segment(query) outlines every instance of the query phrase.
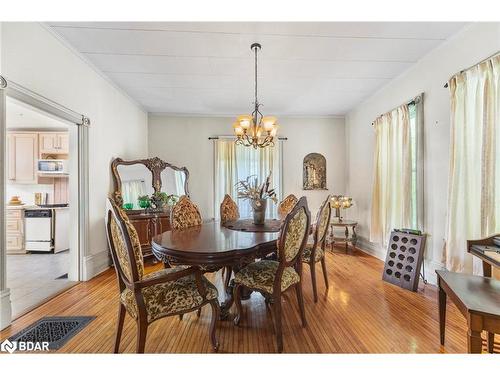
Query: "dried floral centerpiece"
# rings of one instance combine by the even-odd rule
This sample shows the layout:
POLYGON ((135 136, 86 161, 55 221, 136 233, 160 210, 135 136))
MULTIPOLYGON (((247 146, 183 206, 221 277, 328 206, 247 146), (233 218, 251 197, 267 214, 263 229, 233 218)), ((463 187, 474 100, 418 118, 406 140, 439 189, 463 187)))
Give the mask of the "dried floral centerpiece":
POLYGON ((265 221, 265 216, 267 204, 267 200, 270 199, 275 203, 279 200, 277 199, 275 189, 270 187, 271 171, 263 184, 259 184, 258 179, 255 175, 249 176, 244 180, 239 181, 236 185, 239 199, 244 199, 249 200, 253 211, 253 221, 255 225, 263 225, 265 221))

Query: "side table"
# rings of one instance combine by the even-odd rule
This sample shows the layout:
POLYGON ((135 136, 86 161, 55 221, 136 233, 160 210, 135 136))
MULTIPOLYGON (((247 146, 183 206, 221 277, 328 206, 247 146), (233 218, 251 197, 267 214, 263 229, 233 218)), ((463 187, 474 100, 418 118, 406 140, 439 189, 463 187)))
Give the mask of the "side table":
POLYGON ((338 243, 345 243, 345 250, 347 255, 349 249, 349 242, 353 249, 356 245, 357 241, 357 235, 355 229, 357 225, 357 221, 349 220, 332 220, 330 224, 331 228, 329 239, 332 251, 334 245, 338 243), (335 228, 339 228, 337 227, 345 228, 344 233, 344 237, 336 236, 335 233, 335 228), (351 235, 349 228, 351 228, 351 235))

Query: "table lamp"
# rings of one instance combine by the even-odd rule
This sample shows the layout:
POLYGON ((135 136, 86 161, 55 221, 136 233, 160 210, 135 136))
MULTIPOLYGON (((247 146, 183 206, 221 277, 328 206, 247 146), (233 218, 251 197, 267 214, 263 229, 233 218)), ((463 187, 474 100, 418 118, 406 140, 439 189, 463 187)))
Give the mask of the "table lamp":
POLYGON ((349 208, 353 205, 352 198, 347 196, 341 195, 332 195, 330 203, 331 207, 335 209, 335 217, 337 217, 340 223, 342 221, 341 210, 341 208, 345 210, 349 208))

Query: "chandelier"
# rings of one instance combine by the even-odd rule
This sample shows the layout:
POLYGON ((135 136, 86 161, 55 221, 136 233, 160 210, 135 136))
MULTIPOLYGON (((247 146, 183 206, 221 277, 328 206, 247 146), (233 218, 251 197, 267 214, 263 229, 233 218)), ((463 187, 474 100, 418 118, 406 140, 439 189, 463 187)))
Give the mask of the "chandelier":
POLYGON ((259 109, 262 104, 258 102, 257 93, 258 84, 257 67, 257 54, 261 47, 260 43, 252 43, 251 48, 255 54, 255 92, 254 111, 249 115, 240 115, 233 125, 234 133, 237 137, 236 142, 237 145, 251 146, 256 149, 268 146, 274 146, 274 143, 278 128, 276 116, 263 116, 259 109))

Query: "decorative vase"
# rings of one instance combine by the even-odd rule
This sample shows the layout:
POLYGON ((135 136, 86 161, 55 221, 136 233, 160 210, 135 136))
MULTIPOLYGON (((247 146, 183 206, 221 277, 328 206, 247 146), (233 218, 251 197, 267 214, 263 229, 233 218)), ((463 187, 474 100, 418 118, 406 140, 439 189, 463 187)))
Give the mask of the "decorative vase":
POLYGON ((139 207, 143 209, 149 208, 150 206, 150 202, 151 201, 143 199, 145 200, 138 200, 139 207))
POLYGON ((265 221, 265 217, 267 204, 267 200, 265 199, 260 199, 252 201, 253 217, 253 223, 256 225, 264 225, 265 221))

